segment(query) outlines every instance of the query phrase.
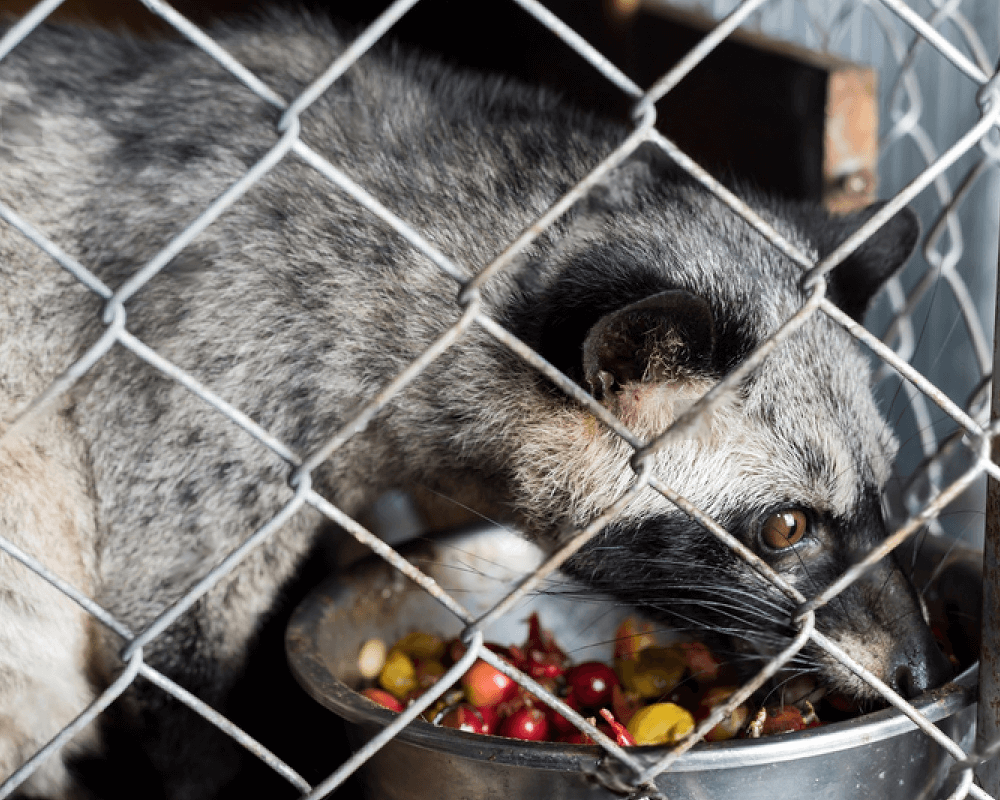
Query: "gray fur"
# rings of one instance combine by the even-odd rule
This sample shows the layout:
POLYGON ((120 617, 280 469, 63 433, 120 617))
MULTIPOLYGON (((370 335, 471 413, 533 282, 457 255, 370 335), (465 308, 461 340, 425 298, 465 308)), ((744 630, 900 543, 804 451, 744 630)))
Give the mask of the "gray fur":
MULTIPOLYGON (((289 156, 127 304, 128 330, 305 457, 322 446, 345 419, 459 317, 458 285, 294 156, 289 156)), ((48 414, 0 440, 0 530, 139 631, 291 498, 288 465, 179 386, 117 346, 48 414)), ((93 31, 46 29, 34 33, 0 64, 0 197, 114 288, 121 284, 275 143, 278 114, 185 42, 137 42, 93 31)), ((636 376, 606 374, 599 397, 641 435, 653 436, 795 310, 803 300, 797 269, 714 199, 643 154, 557 224, 484 292, 489 312, 587 386, 581 364, 560 350, 563 331, 586 333, 598 319, 660 291, 700 297, 696 342, 669 318, 636 376)), ((363 58, 303 116, 303 138, 473 275, 623 139, 623 131, 567 108, 550 94, 503 81, 469 76, 413 56, 388 52, 363 58)), ((319 469, 313 480, 323 496, 355 515, 387 487, 419 485, 501 509, 530 535, 549 543, 593 518, 629 485, 631 449, 475 326, 372 423, 319 469)), ((818 514, 815 535, 795 558, 768 556, 807 595, 885 534, 870 505, 887 479, 895 445, 867 389, 868 364, 846 333, 820 315, 783 347, 711 422, 706 436, 670 448, 657 463, 659 477, 755 546, 755 519, 779 506, 805 506, 818 514)), ((5 558, 0 559, 0 778, 14 769, 93 696, 85 675, 109 681, 121 644, 5 558)), ((6 225, 0 229, 0 422, 4 426, 102 333, 100 302, 6 225)), ((219 702, 239 672, 260 621, 312 542, 320 515, 305 509, 145 651, 145 659, 212 702, 219 702)), ((598 585, 631 582, 638 599, 669 614, 672 594, 647 577, 682 576, 685 560, 702 553, 721 592, 774 593, 732 555, 715 551, 698 528, 650 490, 572 568, 598 585), (621 555, 615 569, 600 566, 605 549, 621 555)), ((285 98, 292 98, 342 50, 341 39, 325 24, 302 17, 271 17, 256 27, 215 30, 225 47, 285 98)), ((885 567, 902 600, 889 611, 880 596, 857 600, 856 620, 830 620, 855 648, 856 628, 883 632, 861 662, 892 681, 893 623, 920 614, 900 575, 885 567)), ((858 223, 757 199, 760 210, 799 246, 814 251, 858 223)), ((888 243, 868 256, 878 274, 848 306, 856 312, 913 245, 888 243)), ((70 784, 58 763, 50 762, 30 788, 58 795, 70 784)), ((830 683, 863 694, 870 691, 839 666, 819 661, 830 683)), ((209 791, 192 778, 169 789, 177 797, 209 791)), ((774 625, 791 610, 774 600, 774 625)))

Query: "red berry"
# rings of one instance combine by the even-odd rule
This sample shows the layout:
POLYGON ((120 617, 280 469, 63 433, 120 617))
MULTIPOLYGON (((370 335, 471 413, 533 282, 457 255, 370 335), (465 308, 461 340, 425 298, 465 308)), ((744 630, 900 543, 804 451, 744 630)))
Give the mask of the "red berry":
POLYGON ((465 644, 460 639, 456 638, 446 642, 446 655, 450 665, 460 661, 467 651, 465 644))
POLYGON ((482 733, 489 734, 493 734, 497 733, 500 723, 500 718, 495 707, 477 707, 476 709, 482 717, 483 721, 483 729, 482 733))
POLYGON ((615 716, 622 724, 627 725, 635 713, 643 706, 643 702, 639 695, 629 692, 624 691, 619 685, 612 688, 612 709, 615 716))
POLYGON ((484 661, 478 659, 460 680, 468 701, 475 707, 494 706, 511 698, 517 693, 518 684, 506 675, 484 661))
POLYGON ((562 655, 555 653, 548 653, 533 649, 528 652, 524 669, 532 678, 539 680, 556 678, 565 672, 565 659, 562 655))
POLYGON ((546 714, 538 708, 524 708, 509 716, 503 723, 500 730, 502 736, 530 741, 544 741, 548 738, 549 726, 546 714))
POLYGON ((583 663, 572 668, 566 675, 567 681, 582 707, 593 707, 611 704, 613 687, 617 686, 619 682, 617 677, 611 668, 600 662, 592 661, 583 663))
POLYGON ((528 662, 526 653, 519 646, 511 644, 506 648, 506 656, 510 663, 522 671, 526 671, 526 667, 528 662))
POLYGON ((450 711, 441 719, 440 724, 442 726, 479 734, 486 734, 490 732, 482 712, 478 709, 466 703, 460 703, 450 711))
POLYGON ((525 654, 530 667, 526 670, 534 677, 555 677, 563 672, 569 659, 565 652, 556 644, 553 634, 542 627, 537 613, 532 613, 528 620, 529 630, 528 637, 521 649, 525 654))
MULTIPOLYGON (((565 717, 553 708, 546 707, 546 713, 549 718, 550 725, 560 734, 570 733, 577 730, 575 726, 565 717)), ((581 709, 579 702, 571 689, 568 695, 560 699, 573 710, 579 713, 581 709)))
POLYGON ((794 706, 786 706, 776 709, 769 709, 761 731, 763 736, 806 729, 807 725, 800 710, 794 706))
POLYGON ((558 653, 565 657, 565 653, 561 650, 555 642, 553 634, 541 626, 539 617, 537 612, 533 612, 528 619, 529 629, 529 634, 524 646, 525 650, 535 649, 547 652, 558 653))
POLYGON ((697 680, 705 683, 713 681, 718 678, 720 663, 705 644, 698 642, 689 642, 683 641, 678 643, 678 646, 683 653, 685 663, 692 676, 697 680))
POLYGON ((377 704, 396 712, 403 711, 403 705, 391 694, 385 690, 374 688, 369 688, 362 691, 361 694, 377 704))

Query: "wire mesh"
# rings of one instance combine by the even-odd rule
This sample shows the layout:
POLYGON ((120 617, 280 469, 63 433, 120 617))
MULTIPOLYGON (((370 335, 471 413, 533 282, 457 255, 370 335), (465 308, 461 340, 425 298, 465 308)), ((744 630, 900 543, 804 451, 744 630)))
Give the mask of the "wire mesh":
MULTIPOLYGON (((0 538, 0 548, 61 591, 126 641, 121 657, 128 665, 111 687, 0 787, 0 799, 10 795, 140 675, 202 715, 268 764, 304 796, 320 798, 338 786, 373 753, 440 696, 451 681, 442 680, 336 772, 314 786, 243 731, 144 661, 143 649, 264 542, 307 506, 334 522, 424 588, 464 622, 469 649, 446 677, 459 675, 478 657, 490 662, 562 712, 626 767, 637 790, 656 793, 654 779, 809 643, 838 660, 912 720, 951 755, 964 774, 952 797, 989 796, 971 782, 975 755, 964 751, 902 698, 814 627, 814 611, 832 600, 879 559, 930 525, 972 484, 1000 471, 988 458, 995 429, 988 424, 989 343, 974 296, 961 272, 963 245, 959 212, 975 183, 994 173, 999 151, 995 129, 1000 121, 1000 85, 991 56, 957 0, 933 0, 924 15, 898 0, 804 5, 825 45, 864 12, 885 32, 886 48, 901 67, 890 91, 890 125, 882 145, 889 150, 904 138, 914 143, 924 161, 919 173, 896 191, 888 205, 835 251, 817 264, 654 129, 655 103, 752 14, 784 13, 764 0, 728 4, 720 24, 684 59, 645 92, 546 9, 531 0, 517 0, 519 5, 579 53, 635 103, 634 129, 626 141, 475 276, 440 252, 433 244, 300 138, 299 117, 417 1, 397 1, 296 98, 282 98, 169 6, 156 0, 142 2, 210 56, 261 99, 282 110, 276 143, 257 163, 115 292, 11 209, 0 206, 2 220, 25 235, 25 247, 38 246, 104 302, 103 336, 9 424, 5 437, 45 411, 112 348, 119 345, 181 385, 278 456, 286 465, 294 496, 237 549, 226 555, 192 588, 143 631, 135 632, 13 543, 0 538), (127 301, 281 161, 294 157, 309 165, 370 214, 387 223, 456 285, 458 321, 313 453, 299 453, 128 331, 127 301), (505 270, 599 180, 645 143, 656 145, 802 268, 810 296, 773 336, 656 439, 647 442, 485 311, 479 293, 493 276, 505 270), (312 476, 334 452, 345 445, 432 363, 475 329, 483 331, 553 382, 635 449, 634 474, 621 498, 583 529, 566 537, 564 546, 491 611, 478 617, 425 574, 313 488, 312 476), (505 613, 603 529, 639 491, 657 490, 768 578, 798 606, 795 640, 664 758, 654 765, 642 763, 536 683, 483 647, 482 631, 491 620, 505 613), (874 351, 888 374, 900 376, 919 428, 923 460, 905 492, 909 517, 895 533, 820 595, 808 599, 703 512, 654 475, 652 455, 696 423, 762 363, 779 344, 815 314, 825 314, 874 351), (882 344, 827 299, 824 276, 891 218, 895 211, 921 196, 930 187, 941 206, 923 246, 931 272, 908 288, 896 278, 886 293, 893 317, 882 344), (944 284, 951 290, 973 345, 979 372, 972 395, 957 401, 908 362, 915 350, 914 310, 925 296, 944 284), (940 63, 952 65, 976 91, 978 107, 968 110, 964 132, 939 152, 920 113, 921 84, 914 71, 914 53, 930 48, 940 63), (949 432, 940 434, 931 417, 933 407, 954 423, 949 432), (958 190, 952 190, 947 173, 958 163, 965 171, 958 190), (958 449, 963 467, 953 474, 943 464, 958 449), (945 25, 960 35, 958 46, 940 32, 945 25), (900 22, 912 31, 908 39, 900 34, 900 22)), ((59 3, 47 2, 40 4, 0 41, 0 57, 12 51, 59 3)))
MULTIPOLYGON (((996 68, 992 55, 1000 40, 995 11, 989 3, 918 1, 912 2, 779 0, 760 9, 747 23, 767 34, 879 67, 880 142, 879 171, 884 196, 891 196, 965 130, 971 121, 976 90, 996 68)), ((981 142, 982 156, 973 150, 933 182, 933 191, 922 194, 913 204, 928 228, 921 253, 902 274, 891 280, 868 322, 902 359, 914 365, 982 423, 988 416, 987 386, 992 366, 991 328, 997 226, 994 213, 998 189, 994 132, 981 142), (941 358, 946 346, 951 359, 941 358)), ((922 506, 960 460, 953 449, 941 445, 955 434, 910 383, 897 381, 893 367, 883 363, 880 374, 886 401, 907 406, 894 420, 904 444, 900 457, 897 514, 922 506), (904 404, 896 399, 901 391, 907 397, 904 404)), ((930 531, 975 543, 981 541, 983 490, 981 483, 945 517, 931 522, 930 531)), ((718 17, 737 7, 733 0, 678 0, 677 4, 697 8, 718 17)))

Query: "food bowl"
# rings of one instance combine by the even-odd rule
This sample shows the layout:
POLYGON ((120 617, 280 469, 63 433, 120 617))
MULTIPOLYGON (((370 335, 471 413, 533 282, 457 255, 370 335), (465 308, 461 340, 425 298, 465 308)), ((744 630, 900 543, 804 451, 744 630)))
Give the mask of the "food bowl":
MULTIPOLYGON (((954 780, 951 758, 900 712, 890 708, 843 722, 762 739, 698 744, 656 779, 657 787, 671 800, 699 800, 737 796, 742 800, 771 800, 775 797, 908 799, 944 797, 954 780)), ((417 720, 361 767, 367 797, 376 800, 511 800, 519 797, 551 800, 600 800, 618 797, 603 777, 613 765, 600 747, 521 741, 442 728, 417 720)), ((453 637, 463 629, 459 620, 424 591, 378 558, 319 587, 296 611, 287 630, 286 644, 292 671, 314 699, 345 719, 352 746, 360 747, 396 716, 353 691, 361 682, 357 658, 362 643, 375 636, 389 643, 416 629, 453 637)), ((484 527, 412 544, 403 553, 476 616, 488 610, 543 559, 539 549, 501 527, 484 527)), ((484 631, 487 642, 522 642, 527 632, 526 617, 536 610, 574 661, 611 659, 616 627, 631 611, 610 600, 575 590, 559 578, 484 631)), ((972 745, 977 671, 973 665, 947 686, 921 696, 913 704, 964 748, 972 745)), ((633 750, 652 764, 668 748, 648 747, 633 750)))

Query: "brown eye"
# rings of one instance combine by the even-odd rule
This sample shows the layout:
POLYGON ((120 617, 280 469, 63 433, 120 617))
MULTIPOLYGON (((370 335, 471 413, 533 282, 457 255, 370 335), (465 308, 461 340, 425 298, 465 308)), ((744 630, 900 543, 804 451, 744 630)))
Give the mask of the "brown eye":
POLYGON ((800 541, 806 533, 808 522, 805 514, 800 510, 783 510, 769 516, 763 524, 761 535, 764 543, 773 550, 785 549, 794 545, 800 541))

